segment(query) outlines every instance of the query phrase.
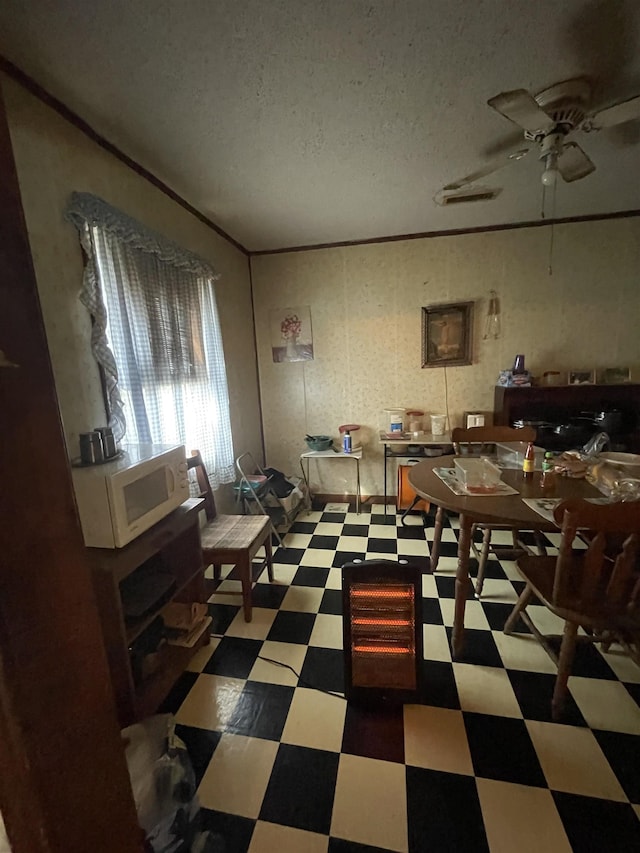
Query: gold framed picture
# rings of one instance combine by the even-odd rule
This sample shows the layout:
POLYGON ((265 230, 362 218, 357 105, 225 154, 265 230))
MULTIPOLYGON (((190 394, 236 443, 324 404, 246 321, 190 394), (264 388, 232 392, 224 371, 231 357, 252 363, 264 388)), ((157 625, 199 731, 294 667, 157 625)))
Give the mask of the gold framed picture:
POLYGON ((473 302, 460 302, 422 307, 422 367, 437 367, 471 365, 472 361, 473 302))

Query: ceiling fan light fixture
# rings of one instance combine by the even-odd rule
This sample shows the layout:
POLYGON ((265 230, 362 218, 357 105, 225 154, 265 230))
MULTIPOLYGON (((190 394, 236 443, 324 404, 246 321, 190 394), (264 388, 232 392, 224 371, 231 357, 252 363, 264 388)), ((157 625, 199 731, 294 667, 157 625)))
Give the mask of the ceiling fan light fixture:
POLYGON ((563 134, 559 132, 555 132, 546 136, 542 141, 540 147, 541 148, 539 158, 544 163, 544 171, 542 172, 541 179, 543 186, 550 188, 556 186, 559 170, 558 159, 563 150, 563 134))
POLYGON ((545 156, 545 168, 541 176, 542 184, 546 187, 554 187, 557 181, 558 175, 557 154, 551 153, 545 156))

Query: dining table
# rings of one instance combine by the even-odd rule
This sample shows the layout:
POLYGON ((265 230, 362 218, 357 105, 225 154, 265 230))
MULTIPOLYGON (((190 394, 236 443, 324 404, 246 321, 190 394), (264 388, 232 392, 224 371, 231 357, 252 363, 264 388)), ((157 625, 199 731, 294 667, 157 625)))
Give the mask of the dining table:
POLYGON ((464 649, 464 620, 469 578, 469 568, 472 528, 475 523, 489 523, 511 525, 520 530, 560 531, 558 526, 525 503, 523 499, 543 498, 548 499, 602 499, 602 493, 583 478, 576 478, 555 474, 551 484, 543 487, 541 472, 534 472, 532 477, 526 478, 521 470, 504 468, 501 474, 501 481, 511 487, 517 493, 503 494, 457 494, 436 474, 437 469, 453 469, 456 456, 442 456, 422 461, 414 465, 408 475, 409 483, 419 496, 444 509, 459 515, 459 536, 458 540, 454 619, 451 642, 452 653, 455 658, 462 657, 464 649))

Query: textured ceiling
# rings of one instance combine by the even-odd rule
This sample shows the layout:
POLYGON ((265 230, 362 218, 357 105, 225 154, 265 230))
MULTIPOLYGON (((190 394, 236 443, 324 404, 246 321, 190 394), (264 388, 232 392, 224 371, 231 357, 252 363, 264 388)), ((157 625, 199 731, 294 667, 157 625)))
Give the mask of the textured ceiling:
MULTIPOLYGON (((483 182, 504 189, 495 201, 450 208, 436 207, 432 197, 443 185, 481 166, 489 150, 515 138, 515 126, 487 106, 486 100, 501 91, 523 87, 536 92, 562 79, 585 74, 596 80, 595 107, 640 93, 640 1, 632 0, 310 0, 4 0, 0 6, 0 52, 251 251, 535 220, 541 216, 540 164, 532 154, 483 182)), ((558 182, 555 215, 561 217, 640 209, 640 121, 577 139, 597 166, 597 172, 571 185, 558 182)), ((547 216, 554 215, 547 198, 547 216)))

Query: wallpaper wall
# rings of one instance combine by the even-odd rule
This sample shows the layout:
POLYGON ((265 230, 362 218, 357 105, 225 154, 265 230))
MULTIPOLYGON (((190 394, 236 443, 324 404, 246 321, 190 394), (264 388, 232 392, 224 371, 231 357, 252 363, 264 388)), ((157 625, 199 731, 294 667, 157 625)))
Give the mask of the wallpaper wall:
MULTIPOLYGON (((515 353, 525 353, 527 366, 538 375, 545 370, 629 365, 639 377, 640 359, 637 331, 640 326, 640 218, 555 226, 552 260, 553 276, 548 275, 551 227, 396 242, 254 257, 252 264, 261 395, 268 463, 290 473, 298 473, 305 433, 337 434, 339 424, 358 422, 365 452, 362 468, 364 493, 382 493, 382 456, 376 433, 383 425, 383 409, 394 405, 434 412, 448 410, 452 426, 460 423, 464 409, 492 410, 494 383, 499 369, 511 366, 515 353), (475 301, 473 366, 421 369, 421 307, 438 302, 475 301), (314 360, 273 363, 270 317, 291 306, 310 307, 314 360), (481 339, 490 289, 498 291, 502 312, 502 337, 497 341, 481 339)), ((77 434, 105 421, 98 374, 89 351, 90 323, 77 297, 83 263, 75 231, 62 217, 71 190, 91 191, 211 261, 221 273, 217 293, 228 372, 235 451, 261 454, 259 396, 255 370, 250 283, 247 260, 239 251, 11 80, 1 77, 69 455, 77 455, 77 434)), ((315 487, 326 492, 353 493, 355 486, 351 462, 338 460, 310 470, 315 487)))
MULTIPOLYGON (((25 214, 69 456, 78 456, 78 434, 106 422, 98 372, 90 351, 90 319, 78 299, 83 266, 77 231, 62 218, 69 194, 74 190, 92 192, 178 243, 208 259, 222 275, 216 285, 229 385, 232 429, 236 454, 249 450, 261 458, 260 418, 248 260, 241 252, 161 192, 11 80, 1 76, 25 214)), ((231 491, 228 487, 218 493, 219 509, 231 508, 231 491)))
MULTIPOLYGON (((527 367, 538 376, 546 370, 630 365, 639 379, 640 277, 640 217, 555 226, 551 277, 549 271, 551 227, 545 227, 259 256, 252 258, 260 378, 267 457, 271 464, 285 471, 299 470, 299 454, 305 450, 305 433, 337 435, 340 423, 359 422, 365 451, 362 467, 364 494, 382 494, 383 463, 377 432, 383 425, 383 408, 397 406, 449 413, 451 426, 462 425, 463 410, 492 410, 495 381, 501 368, 510 368, 516 353, 525 353, 527 367), (476 304, 472 366, 421 369, 421 306, 471 300, 476 304), (314 361, 273 363, 268 314, 292 305, 311 306, 314 361), (496 289, 501 303, 502 336, 497 340, 482 340, 490 289, 496 289)), ((355 483, 350 461, 311 464, 311 481, 320 492, 354 493, 355 483)))

